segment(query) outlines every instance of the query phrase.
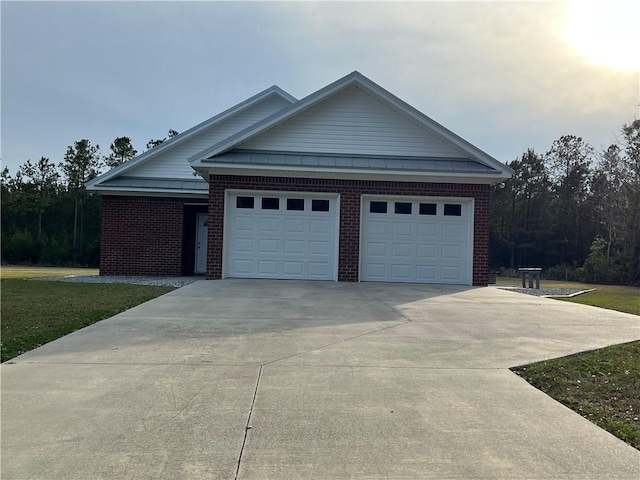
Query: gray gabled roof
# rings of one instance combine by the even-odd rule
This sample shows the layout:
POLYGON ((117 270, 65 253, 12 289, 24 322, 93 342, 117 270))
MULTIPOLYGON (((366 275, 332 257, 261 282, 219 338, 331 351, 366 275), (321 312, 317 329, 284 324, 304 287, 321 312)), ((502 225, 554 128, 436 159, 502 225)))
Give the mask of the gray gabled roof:
POLYGON ((375 83, 356 70, 348 75, 313 93, 288 107, 270 116, 189 158, 189 161, 194 168, 212 166, 215 157, 239 147, 249 140, 281 124, 352 85, 356 85, 363 89, 376 98, 382 103, 411 119, 426 130, 434 134, 463 153, 494 170, 497 178, 510 178, 513 172, 510 168, 476 147, 408 104, 375 83))
POLYGON ((183 132, 146 151, 130 160, 120 165, 89 181, 86 185, 88 190, 100 190, 100 185, 107 181, 121 176, 132 169, 152 160, 152 159, 192 138, 207 129, 214 126, 251 107, 273 95, 279 96, 290 103, 296 103, 296 98, 289 94, 278 86, 274 85, 226 110, 183 132))
POLYGON ((428 177, 438 177, 440 181, 455 181, 456 176, 469 181, 475 178, 490 182, 511 177, 513 172, 508 167, 455 134, 359 73, 355 71, 298 101, 279 87, 273 86, 149 150, 87 183, 87 189, 98 192, 152 192, 183 193, 189 195, 206 192, 206 182, 198 178, 184 179, 124 177, 135 173, 133 169, 216 125, 275 94, 291 105, 204 150, 188 159, 194 169, 206 175, 211 168, 235 169, 236 173, 254 171, 298 175, 317 172, 319 176, 335 173, 349 175, 353 178, 377 176, 397 175, 428 177), (289 120, 294 121, 295 116, 354 85, 360 88, 384 105, 402 115, 460 153, 460 158, 450 158, 354 155, 301 152, 274 152, 241 150, 244 143, 289 120))

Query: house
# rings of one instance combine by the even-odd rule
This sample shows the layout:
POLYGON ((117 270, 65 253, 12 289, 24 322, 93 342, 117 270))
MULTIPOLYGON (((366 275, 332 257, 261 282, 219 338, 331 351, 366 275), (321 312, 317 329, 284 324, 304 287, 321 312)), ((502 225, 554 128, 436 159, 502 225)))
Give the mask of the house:
POLYGON ((102 196, 101 275, 178 275, 205 274, 209 280, 230 277, 486 285, 488 280, 489 201, 490 185, 509 178, 513 171, 356 71, 298 101, 276 85, 151 149, 89 182, 86 188, 102 196))

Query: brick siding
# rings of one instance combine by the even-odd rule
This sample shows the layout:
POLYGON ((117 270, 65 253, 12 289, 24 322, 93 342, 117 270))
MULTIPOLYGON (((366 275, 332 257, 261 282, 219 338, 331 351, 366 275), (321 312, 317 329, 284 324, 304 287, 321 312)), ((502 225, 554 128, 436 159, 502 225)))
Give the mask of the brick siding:
POLYGON ((129 196, 118 196, 104 195, 102 201, 102 225, 100 259, 100 275, 120 275, 179 276, 183 274, 183 248, 184 236, 183 227, 185 204, 204 201, 180 198, 129 196))
POLYGON ((224 192, 228 189, 272 190, 335 193, 340 195, 340 218, 338 276, 339 281, 353 282, 358 281, 359 274, 360 212, 360 203, 361 195, 389 195, 471 197, 475 199, 474 224, 473 285, 488 285, 489 197, 489 185, 471 184, 402 182, 398 181, 388 182, 376 181, 274 177, 222 175, 211 175, 209 200, 207 278, 218 279, 222 277, 224 208, 224 192))

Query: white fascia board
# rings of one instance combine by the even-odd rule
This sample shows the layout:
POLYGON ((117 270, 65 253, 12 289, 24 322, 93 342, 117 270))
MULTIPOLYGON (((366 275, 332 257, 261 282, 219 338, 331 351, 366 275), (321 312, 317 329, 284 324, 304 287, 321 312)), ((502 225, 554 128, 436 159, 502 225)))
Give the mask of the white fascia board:
POLYGON ((482 163, 502 172, 508 179, 513 175, 513 171, 508 167, 435 121, 355 70, 348 75, 313 93, 287 108, 209 148, 189 158, 188 161, 195 167, 206 162, 207 158, 222 154, 230 150, 307 109, 315 105, 328 97, 353 84, 357 84, 391 108, 411 119, 420 126, 429 132, 434 133, 458 150, 473 157, 482 163))
POLYGON ((399 171, 380 170, 374 169, 369 170, 342 168, 324 168, 320 170, 308 167, 292 166, 287 167, 264 165, 256 165, 249 167, 241 167, 236 164, 216 164, 215 167, 204 165, 197 167, 198 172, 206 178, 211 174, 253 176, 269 176, 305 178, 331 178, 355 180, 366 180, 424 182, 482 184, 493 184, 511 177, 501 171, 498 175, 493 173, 483 174, 464 172, 454 174, 447 172, 399 171))
POLYGON ((93 179, 86 183, 87 189, 91 190, 95 190, 94 186, 118 176, 131 169, 145 163, 161 153, 174 147, 193 137, 202 131, 211 127, 233 116, 275 94, 279 96, 290 103, 294 103, 298 100, 279 87, 275 85, 253 96, 183 132, 144 152, 133 159, 114 168, 93 179))

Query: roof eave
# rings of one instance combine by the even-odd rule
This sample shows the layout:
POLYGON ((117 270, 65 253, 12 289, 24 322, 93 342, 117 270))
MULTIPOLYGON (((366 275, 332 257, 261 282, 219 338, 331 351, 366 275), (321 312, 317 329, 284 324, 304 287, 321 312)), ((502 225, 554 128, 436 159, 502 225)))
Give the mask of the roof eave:
POLYGON ((258 165, 244 166, 236 164, 217 163, 213 165, 201 163, 193 166, 198 172, 206 178, 211 174, 225 174, 276 176, 363 179, 394 180, 402 179, 407 181, 420 182, 431 181, 451 183, 496 183, 511 177, 500 171, 486 173, 474 172, 463 172, 459 173, 436 171, 392 170, 345 168, 332 167, 316 168, 301 166, 288 166, 258 165))

